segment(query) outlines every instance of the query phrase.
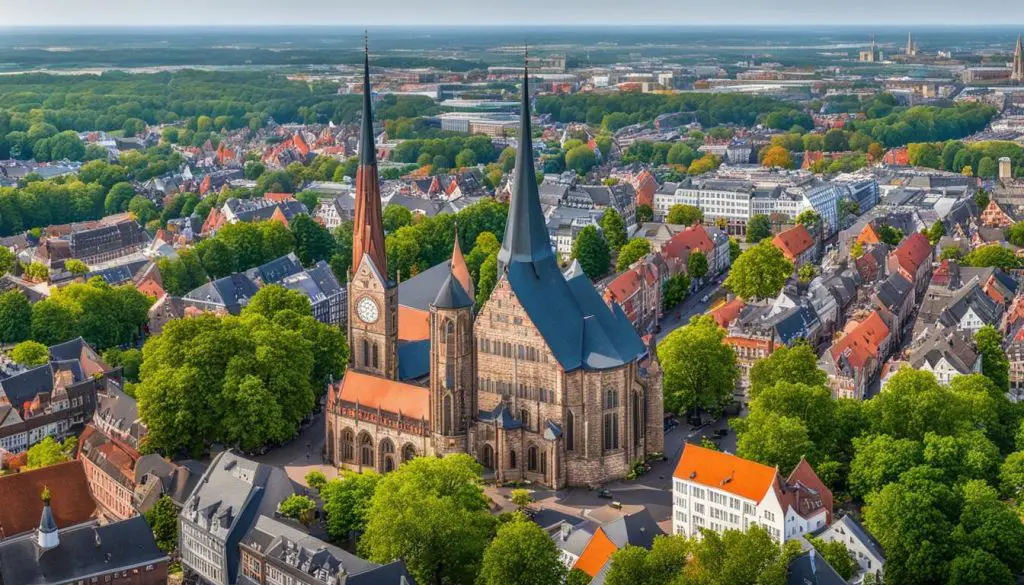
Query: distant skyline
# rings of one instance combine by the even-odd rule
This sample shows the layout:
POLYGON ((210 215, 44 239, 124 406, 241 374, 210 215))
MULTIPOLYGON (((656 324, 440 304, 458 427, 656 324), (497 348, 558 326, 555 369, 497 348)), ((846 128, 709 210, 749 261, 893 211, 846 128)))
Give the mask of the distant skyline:
POLYGON ((968 6, 961 0, 860 0, 782 0, 774 3, 761 0, 738 0, 722 3, 669 0, 641 0, 627 3, 620 0, 525 0, 489 3, 478 0, 446 0, 437 3, 418 0, 378 0, 370 2, 311 0, 289 3, 276 0, 218 0, 104 0, 98 4, 79 0, 39 0, 29 3, 11 1, 4 6, 0 26, 146 26, 313 25, 362 26, 414 25, 510 25, 521 26, 554 25, 757 25, 770 26, 807 24, 841 26, 865 25, 904 26, 953 25, 992 25, 1006 27, 1018 22, 1024 31, 1024 3, 1001 0, 974 0, 968 6))

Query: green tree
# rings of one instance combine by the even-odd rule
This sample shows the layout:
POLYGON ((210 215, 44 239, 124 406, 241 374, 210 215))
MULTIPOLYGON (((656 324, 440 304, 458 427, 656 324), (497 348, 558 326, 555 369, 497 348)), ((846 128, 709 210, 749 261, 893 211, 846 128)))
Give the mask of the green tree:
POLYGON ((693 546, 686 538, 680 535, 656 536, 649 551, 639 546, 626 546, 614 552, 610 560, 611 564, 604 581, 608 585, 661 585, 669 583, 675 583, 685 568, 690 551, 693 546))
POLYGON ((999 500, 997 491, 983 480, 971 480, 962 487, 963 501, 959 525, 955 528, 954 539, 962 550, 971 547, 993 554, 1015 574, 1024 569, 1024 525, 1018 512, 1005 503, 999 500))
POLYGON ((17 363, 27 367, 32 367, 42 365, 49 361, 48 347, 38 342, 29 340, 21 342, 13 347, 10 353, 11 359, 17 363))
POLYGON ((1024 499, 1024 451, 1019 451, 1009 454, 1001 465, 999 477, 1000 481, 1000 489, 1005 497, 1014 499, 1019 501, 1024 499))
POLYGON ((610 253, 608 244, 594 225, 588 225, 581 230, 573 244, 572 257, 578 261, 589 278, 596 279, 607 273, 610 265, 610 253))
POLYGON ((854 574, 857 569, 854 558, 843 542, 839 541, 834 541, 826 542, 812 537, 808 539, 817 551, 832 568, 845 580, 849 580, 854 574))
POLYGON ((77 438, 73 437, 69 437, 63 443, 57 442, 52 436, 47 436, 41 441, 28 449, 26 469, 35 469, 49 466, 68 461, 73 457, 77 448, 77 438))
POLYGON ((645 204, 636 205, 635 216, 637 223, 644 223, 653 221, 654 216, 652 206, 645 204))
POLYGON ((791 560, 801 553, 796 543, 781 546, 768 534, 767 530, 757 525, 752 525, 748 531, 727 530, 722 533, 711 531, 704 531, 700 539, 691 541, 692 556, 689 565, 684 572, 690 578, 691 567, 694 573, 692 579, 684 578, 683 583, 707 583, 711 585, 756 585, 781 584, 786 582, 787 569, 791 560))
POLYGON ((858 497, 864 497, 881 489, 886 485, 898 479, 901 474, 921 463, 923 457, 922 446, 919 442, 909 439, 897 439, 885 434, 853 438, 855 455, 851 463, 848 481, 851 493, 858 497))
POLYGON ((962 264, 966 266, 979 267, 998 267, 1007 272, 1020 266, 1020 262, 1012 250, 994 244, 980 247, 973 250, 963 258, 962 264))
POLYGON ((962 399, 947 387, 939 385, 930 372, 903 368, 891 377, 879 394, 865 403, 865 412, 871 422, 872 429, 875 433, 888 434, 897 438, 909 438, 920 442, 929 431, 942 435, 953 435, 962 430, 966 430, 971 424, 959 409, 964 406, 962 399))
POLYGON ((730 263, 735 262, 737 258, 739 258, 742 252, 739 242, 733 237, 729 237, 729 247, 730 263))
POLYGON ((620 249, 615 270, 622 272, 635 262, 643 258, 649 254, 651 250, 651 246, 649 241, 640 237, 638 237, 631 240, 620 249))
POLYGON ((798 270, 798 278, 801 283, 806 284, 811 282, 817 274, 817 271, 814 264, 807 263, 800 266, 798 270))
POLYGON ((122 212, 127 210, 129 202, 135 196, 135 192, 130 183, 124 182, 120 182, 111 187, 106 196, 104 204, 104 211, 108 214, 113 214, 122 212))
POLYGON ((497 250, 488 255, 481 265, 480 270, 480 274, 476 289, 475 302, 478 311, 486 303, 497 283, 498 276, 497 271, 497 250))
POLYGON ((178 510, 172 499, 168 495, 163 495, 157 501, 145 514, 146 520, 150 527, 158 547, 167 554, 171 554, 176 550, 178 541, 178 510))
POLYGON ((585 572, 577 568, 573 568, 567 573, 565 584, 568 585, 589 585, 593 578, 585 572))
POLYGON ((32 309, 27 297, 19 290, 12 290, 0 294, 0 343, 8 344, 24 341, 30 336, 31 328, 32 309))
POLYGON ((472 167, 477 165, 477 160, 476 153, 471 149, 466 148, 460 151, 456 154, 455 161, 455 166, 458 168, 472 167))
POLYGON ((662 293, 662 300, 663 306, 667 309, 673 308, 683 301, 689 293, 690 280, 684 273, 670 277, 665 284, 662 293))
POLYGON ((978 177, 982 178, 991 179, 996 177, 998 170, 996 161, 990 157, 986 156, 980 160, 978 167, 978 177))
POLYGON ((268 285, 259 290, 250 300, 244 310, 246 314, 259 314, 271 320, 280 310, 290 310, 300 315, 313 315, 309 300, 306 296, 298 292, 279 285, 268 285))
POLYGON ((17 263, 17 258, 13 252, 11 252, 8 248, 0 246, 0 275, 6 274, 12 270, 17 263))
POLYGON ((66 303, 62 303, 52 298, 38 302, 32 306, 31 329, 31 338, 48 346, 58 344, 78 336, 79 332, 77 308, 66 303))
POLYGON ((304 478, 306 485, 320 493, 328 483, 326 476, 320 471, 315 470, 308 472, 304 478))
POLYGON ((702 210, 692 205, 676 204, 671 207, 666 217, 666 222, 670 224, 688 225, 692 225, 703 221, 704 216, 702 210))
POLYGON ((698 407, 706 410, 717 411, 731 402, 739 372, 736 362, 736 355, 730 347, 724 344, 725 331, 709 316, 695 316, 688 325, 671 332, 658 346, 658 356, 663 368, 664 389, 666 409, 676 412, 698 407))
POLYGON ((603 234, 612 252, 617 252, 627 243, 627 236, 625 224, 620 214, 614 208, 607 208, 600 221, 600 226, 603 234))
POLYGON ((33 262, 24 267, 24 274, 28 279, 41 282, 47 280, 49 277, 49 270, 46 265, 37 262, 33 262))
POLYGON ((942 221, 936 221, 929 229, 927 235, 930 243, 934 246, 938 244, 938 243, 945 234, 945 227, 942 221))
POLYGON ((495 235, 487 230, 479 233, 471 250, 465 257, 466 263, 476 288, 478 291, 481 274, 481 268, 484 262, 490 255, 495 254, 500 250, 500 244, 495 235))
POLYGON ((971 549, 955 558, 950 565, 948 585, 975 585, 981 583, 996 585, 1013 585, 1015 581, 1008 567, 992 554, 978 549, 971 549))
POLYGON ((802 383, 808 386, 823 386, 827 384, 827 375, 817 365, 817 357, 812 348, 806 344, 798 344, 791 347, 781 346, 766 358, 756 361, 750 371, 750 380, 749 397, 754 400, 765 390, 773 387, 780 382, 802 383))
POLYGON ((336 242, 328 230, 307 215, 301 214, 290 221, 290 228, 295 239, 295 253, 304 266, 309 266, 319 261, 331 258, 336 248, 336 242))
POLYGON ((494 521, 488 512, 487 501, 480 484, 480 466, 471 456, 460 454, 439 458, 425 457, 413 459, 382 478, 371 500, 366 529, 359 543, 361 553, 372 562, 386 563, 398 558, 404 559, 416 582, 425 585, 471 585, 477 579, 488 539, 492 533, 494 521))
POLYGON ((567 168, 576 172, 581 175, 588 173, 597 163, 596 154, 585 145, 580 145, 566 151, 565 156, 565 164, 567 168))
POLYGON ((746 241, 749 243, 758 243, 767 238, 771 237, 771 222, 767 215, 759 214, 754 214, 749 220, 747 224, 747 230, 746 241))
POLYGON ((533 502, 533 498, 529 490, 520 488, 521 489, 513 489, 511 493, 510 499, 520 510, 527 507, 531 503, 533 502))
POLYGON ((480 585, 546 585, 563 583, 567 570, 560 560, 560 553, 554 542, 539 525, 519 515, 516 519, 499 527, 496 535, 484 552, 479 578, 475 581, 480 585))
POLYGON ((87 274, 89 270, 86 264, 80 260, 72 259, 65 262, 64 269, 74 275, 79 276, 87 274))
POLYGON ((781 250, 768 241, 764 241, 747 250, 735 261, 725 282, 725 286, 744 299, 748 300, 772 298, 779 294, 793 270, 793 266, 784 256, 781 250))
POLYGON ((304 495, 294 494, 284 499, 278 506, 278 510, 281 515, 287 518, 297 520, 307 525, 311 523, 313 514, 316 508, 316 503, 309 497, 304 495))
POLYGON ((700 280, 708 273, 709 267, 707 259, 703 252, 696 250, 692 250, 688 256, 687 265, 687 274, 693 279, 700 280))
POLYGON ((326 482, 318 488, 327 519, 326 524, 328 535, 333 542, 342 542, 353 534, 360 533, 366 529, 367 515, 371 500, 382 477, 371 472, 362 473, 344 472, 339 478, 326 482))
POLYGON ((176 259, 161 258, 157 261, 157 265, 165 291, 169 294, 176 296, 183 296, 192 290, 207 282, 207 277, 201 261, 194 251, 185 249, 178 251, 176 259))
POLYGON ((151 220, 157 217, 159 213, 154 203, 142 195, 136 195, 129 200, 127 209, 139 224, 144 225, 151 220))
POLYGON ((814 447, 805 424, 797 418, 782 415, 773 412, 759 411, 752 413, 740 423, 738 418, 734 425, 737 429, 737 454, 741 457, 757 461, 766 465, 775 466, 786 472, 793 469, 800 460, 813 452, 814 447))
POLYGON ((122 374, 127 381, 134 383, 138 383, 142 359, 142 354, 140 350, 136 349, 121 350, 115 347, 103 352, 103 361, 108 365, 115 368, 119 367, 122 368, 122 374))
POLYGON ((1002 335, 991 325, 985 325, 975 333, 975 344, 982 357, 982 373, 1000 389, 1005 392, 1009 390, 1009 361, 1002 347, 1002 335))
POLYGON ((961 249, 956 246, 947 246, 942 249, 940 255, 940 260, 960 260, 963 254, 961 249))
POLYGON ((413 221, 413 215, 410 210, 400 205, 388 205, 383 211, 382 222, 386 233, 391 233, 403 227, 412 225, 413 221))

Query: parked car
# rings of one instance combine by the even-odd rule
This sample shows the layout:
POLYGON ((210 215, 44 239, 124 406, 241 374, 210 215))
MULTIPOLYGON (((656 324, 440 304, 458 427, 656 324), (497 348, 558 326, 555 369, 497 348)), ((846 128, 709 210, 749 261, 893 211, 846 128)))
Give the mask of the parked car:
POLYGON ((613 497, 612 493, 609 489, 602 487, 597 490, 597 497, 605 499, 612 499, 613 497))

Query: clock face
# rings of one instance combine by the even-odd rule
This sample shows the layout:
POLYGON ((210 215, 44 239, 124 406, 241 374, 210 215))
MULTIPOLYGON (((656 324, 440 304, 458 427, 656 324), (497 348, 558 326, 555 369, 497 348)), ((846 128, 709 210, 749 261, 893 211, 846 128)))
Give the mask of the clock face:
POLYGON ((369 323, 373 323, 378 319, 379 313, 376 303, 367 297, 364 297, 358 301, 357 308, 358 317, 364 322, 369 323))

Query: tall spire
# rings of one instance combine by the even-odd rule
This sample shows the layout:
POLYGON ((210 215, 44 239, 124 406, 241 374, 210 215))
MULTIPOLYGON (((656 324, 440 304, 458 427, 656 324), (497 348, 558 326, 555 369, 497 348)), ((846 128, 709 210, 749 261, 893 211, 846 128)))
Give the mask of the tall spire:
POLYGON ((528 85, 528 56, 524 51, 524 70, 517 154, 509 213, 501 249, 498 254, 498 270, 499 276, 506 271, 509 265, 518 262, 529 262, 535 265, 547 258, 555 260, 540 202, 532 149, 532 134, 530 120, 530 101, 528 85))
POLYGON ((1024 82, 1024 47, 1022 47, 1022 39, 1019 34, 1016 44, 1011 75, 1011 80, 1018 82, 1024 82))
POLYGON ((51 495, 49 489, 44 487, 41 497, 43 503, 43 507, 39 527, 37 531, 37 543, 40 548, 45 550, 59 546, 59 538, 58 529, 51 508, 51 495))
POLYGON ((368 42, 364 47, 363 105, 359 160, 356 176, 356 188, 353 233, 352 270, 358 269, 364 256, 368 256, 383 277, 387 278, 387 266, 379 182, 374 139, 368 55, 368 42))
POLYGON ((456 222, 454 230, 454 244, 450 267, 451 273, 460 283, 471 298, 475 298, 475 293, 472 279, 461 248, 458 236, 458 227, 456 222))

